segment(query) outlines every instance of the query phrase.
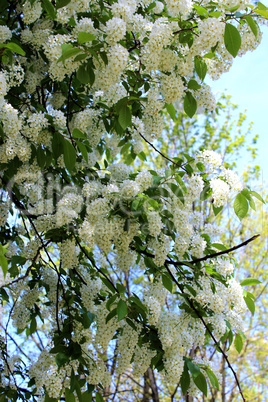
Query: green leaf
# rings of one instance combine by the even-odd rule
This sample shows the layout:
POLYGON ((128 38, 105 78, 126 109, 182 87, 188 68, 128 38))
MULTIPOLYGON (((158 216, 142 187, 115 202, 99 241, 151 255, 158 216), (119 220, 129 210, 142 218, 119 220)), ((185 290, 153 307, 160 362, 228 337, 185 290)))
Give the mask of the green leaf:
POLYGON ((108 64, 108 60, 107 53, 105 52, 100 52, 100 54, 99 52, 100 56, 105 64, 106 66, 108 64))
POLYGON ((79 402, 91 402, 92 400, 92 393, 88 391, 86 391, 82 393, 81 396, 81 401, 79 402))
POLYGON ((257 39, 258 35, 257 23, 256 25, 256 23, 250 15, 245 15, 244 18, 249 26, 251 30, 257 39))
POLYGON ((193 361, 187 358, 185 358, 186 362, 190 372, 191 372, 191 374, 193 378, 193 379, 200 375, 201 374, 200 369, 196 364, 192 362, 193 361))
POLYGON ((63 62, 67 59, 72 57, 78 54, 79 53, 80 53, 83 51, 79 48, 71 48, 73 49, 69 49, 64 52, 63 52, 62 56, 56 61, 58 62, 62 61, 63 62))
POLYGON ((52 143, 52 149, 54 158, 56 159, 63 153, 63 149, 64 139, 63 137, 60 133, 56 132, 53 134, 52 143))
POLYGON ((261 4, 260 0, 257 4, 258 9, 263 10, 268 10, 268 6, 267 8, 262 2, 261 4))
POLYGON ((88 84, 90 81, 90 77, 87 70, 87 66, 85 64, 81 64, 76 73, 76 75, 79 81, 84 84, 88 84))
POLYGON ((6 49, 12 50, 10 51, 20 54, 21 56, 25 56, 25 52, 20 46, 13 42, 10 42, 3 45, 6 49))
POLYGON ((65 140, 63 146, 64 144, 64 161, 65 165, 69 172, 73 171, 76 161, 76 153, 75 149, 71 143, 67 140, 65 140))
POLYGON ((69 358, 65 353, 59 352, 55 357, 56 364, 57 364, 59 368, 65 365, 65 362, 66 364, 68 360, 69 362, 69 358))
POLYGON ((57 0, 56 3, 56 9, 59 9, 66 6, 67 5, 72 1, 70 0, 57 0))
POLYGON ((4 257, 6 256, 0 255, 0 263, 3 273, 4 277, 5 277, 8 270, 8 263, 6 258, 4 257))
POLYGON ((129 300, 135 304, 140 308, 145 311, 147 311, 147 308, 138 297, 137 295, 133 294, 134 295, 130 297, 129 300))
POLYGON ((85 328, 89 328, 94 321, 95 317, 96 316, 92 313, 88 311, 83 313, 83 324, 85 328))
POLYGON ((52 4, 49 0, 42 0, 42 5, 44 9, 53 21, 56 17, 56 10, 52 4))
POLYGON ((173 183, 167 183, 168 186, 176 196, 177 197, 184 203, 184 197, 181 189, 180 188, 180 187, 173 183))
POLYGON ((50 397, 49 396, 46 392, 45 395, 45 397, 44 402, 58 402, 58 398, 54 398, 50 397))
POLYGON ((127 105, 123 105, 120 109, 119 114, 119 123, 121 127, 125 130, 128 126, 131 126, 131 112, 128 106, 127 105))
POLYGON ((233 340, 233 335, 232 330, 230 330, 228 335, 229 345, 229 349, 231 347, 233 340))
POLYGON ((86 161, 88 164, 88 153, 87 149, 85 145, 79 141, 76 141, 77 146, 83 157, 86 161))
POLYGON ((96 36, 90 33, 84 32, 79 32, 78 35, 78 43, 81 44, 91 41, 95 40, 96 38, 96 36))
POLYGON ((125 286, 119 283, 116 283, 116 287, 119 293, 123 295, 124 295, 125 292, 126 294, 126 290, 125 286))
POLYGON ((229 53, 234 57, 236 57, 240 48, 241 44, 241 37, 239 32, 236 27, 231 24, 227 23, 225 26, 224 39, 225 46, 229 53))
POLYGON ((113 303, 114 303, 118 296, 118 294, 115 294, 109 298, 106 303, 106 307, 110 312, 110 308, 113 303))
POLYGON ((113 294, 115 291, 115 289, 111 282, 104 277, 101 277, 102 282, 103 282, 110 291, 112 291, 113 294))
POLYGON ((190 376, 188 371, 186 361, 184 364, 184 369, 181 377, 180 382, 182 393, 184 395, 185 395, 190 385, 190 376))
POLYGON ((84 53, 80 54, 79 54, 74 58, 74 62, 77 61, 81 61, 87 58, 88 58, 88 54, 84 53))
POLYGON ((188 82, 188 89, 197 90, 201 88, 201 85, 199 84, 198 83, 196 80, 192 79, 188 82))
POLYGON ((211 245, 212 247, 217 249, 221 251, 223 251, 227 249, 226 246, 220 243, 212 243, 211 245))
POLYGON ((256 285, 262 283, 262 282, 257 279, 251 278, 246 278, 248 279, 244 279, 240 284, 241 286, 245 286, 256 285))
POLYGON ((2 123, 0 123, 0 136, 4 141, 4 137, 5 137, 2 123))
POLYGON ((187 193, 187 189, 184 182, 183 181, 180 175, 176 175, 175 179, 181 187, 185 193, 187 193))
POLYGON ((6 274, 8 270, 8 264, 7 260, 5 256, 5 254, 7 251, 7 250, 4 246, 0 244, 0 263, 3 273, 5 279, 6 274))
POLYGON ((79 402, 81 402, 81 396, 82 398, 81 389, 80 383, 76 380, 74 386, 75 384, 75 389, 79 402))
POLYGON ((30 327, 30 331, 29 333, 30 335, 36 332, 37 326, 36 319, 35 317, 31 320, 30 327))
POLYGON ((205 167, 202 162, 198 162, 196 163, 196 167, 197 167, 199 171, 203 172, 205 169, 205 167))
POLYGON ((79 130, 80 129, 75 128, 72 133, 73 138, 83 138, 83 139, 87 138, 86 134, 79 130))
POLYGON ((197 109, 197 104, 196 100, 191 93, 192 92, 187 91, 185 96, 184 99, 184 110, 186 113, 190 118, 193 117, 197 109))
POLYGON ((251 297, 247 295, 243 297, 245 298, 244 299, 246 304, 252 315, 254 315, 255 311, 255 304, 251 297))
POLYGON ((266 19, 268 19, 268 10, 255 9, 255 11, 254 9, 255 13, 265 18, 266 19))
POLYGON ((100 393, 96 393, 96 397, 94 398, 96 398, 96 402, 104 402, 104 400, 101 394, 100 393))
POLYGON ((107 315, 106 319, 106 323, 107 323, 114 317, 115 317, 117 313, 117 309, 116 308, 114 309, 107 315))
POLYGON ((222 12, 220 11, 213 11, 209 13, 209 16, 212 17, 219 18, 220 17, 222 12))
POLYGON ((171 104, 165 103, 165 107, 170 116, 173 121, 177 120, 176 119, 176 111, 175 107, 171 104))
POLYGON ((251 208, 256 211, 256 207, 254 201, 251 196, 250 191, 246 188, 245 188, 241 191, 241 195, 242 194, 246 197, 251 208))
POLYGON ((171 279, 169 279, 171 278, 165 275, 162 275, 162 282, 164 287, 171 293, 172 293, 173 289, 173 283, 171 279))
POLYGON ((10 49, 10 50, 23 56, 25 55, 25 52, 20 46, 13 42, 9 42, 11 43, 4 44, 3 47, 10 49))
POLYGON ((186 287, 184 288, 187 288, 191 294, 195 297, 197 293, 191 285, 187 284, 183 285, 186 287))
POLYGON ((247 214, 248 210, 248 202, 246 198, 243 194, 239 193, 236 197, 234 203, 234 209, 235 213, 241 221, 247 214))
POLYGON ((207 382, 205 376, 200 372, 198 376, 197 377, 193 377, 193 380, 196 385, 206 397, 207 395, 207 382))
POLYGON ((224 206, 216 207, 213 205, 213 211, 215 216, 216 216, 222 211, 223 207, 224 206))
MULTIPOLYGON (((77 70, 76 75, 79 81, 84 84, 88 84, 88 82, 91 86, 93 84, 95 80, 95 76, 94 71, 91 64, 91 61, 86 64, 84 64, 80 65, 79 69, 77 70)), ((81 56, 83 55, 78 55, 77 58, 81 56)))
POLYGON ((142 151, 138 154, 138 156, 142 161, 146 161, 147 158, 145 153, 142 151))
POLYGON ((41 168, 42 170, 45 165, 46 161, 46 156, 45 152, 40 145, 37 149, 36 154, 38 164, 41 168))
POLYGON ((240 334, 236 334, 235 338, 234 343, 235 348, 239 354, 240 354, 243 348, 243 340, 240 334))
POLYGON ((203 81, 206 75, 207 71, 207 65, 205 61, 200 56, 196 56, 194 60, 195 70, 200 79, 203 81))
POLYGON ((250 194, 256 198, 260 201, 265 204, 265 202, 261 196, 256 192, 254 191, 250 191, 250 194))
POLYGON ((210 381, 213 388, 217 388, 219 391, 219 384, 218 380, 216 376, 213 372, 212 370, 207 367, 206 366, 206 370, 205 368, 208 377, 210 381))
POLYGON ((75 397, 73 393, 74 392, 72 392, 67 388, 65 388, 65 401, 68 402, 75 402, 75 397))
POLYGON ((193 6, 197 13, 198 14, 201 16, 205 17, 206 19, 209 16, 208 13, 207 9, 201 6, 195 5, 194 3, 194 6, 193 6))
POLYGON ((118 303, 117 308, 118 321, 122 320, 127 314, 128 312, 128 310, 126 302, 124 300, 120 299, 118 303))

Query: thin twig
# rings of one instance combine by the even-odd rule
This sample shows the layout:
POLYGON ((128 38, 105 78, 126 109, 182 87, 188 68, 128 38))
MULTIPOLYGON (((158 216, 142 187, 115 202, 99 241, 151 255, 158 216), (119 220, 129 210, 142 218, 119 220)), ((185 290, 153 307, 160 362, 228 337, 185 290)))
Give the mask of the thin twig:
MULTIPOLYGON (((38 258, 39 254, 43 247, 43 245, 37 249, 37 252, 34 258, 32 263, 27 269, 24 275, 17 278, 6 284, 3 284, 0 288, 7 287, 13 285, 13 284, 25 279, 29 276, 31 270, 36 262, 37 258, 38 258)), ((46 243, 46 247, 50 242, 50 241, 46 243)))
POLYGON ((180 382, 178 382, 173 392, 170 397, 171 397, 171 402, 175 401, 174 400, 175 395, 177 392, 178 388, 180 384, 180 382))
POLYGON ((94 260, 90 256, 81 244, 76 236, 75 237, 76 241, 79 247, 83 253, 90 261, 96 270, 104 276, 109 283, 110 283, 117 293, 119 293, 119 292, 109 277, 96 265, 94 260))
POLYGON ((83 284, 87 286, 87 283, 80 274, 74 266, 73 270, 79 278, 83 284))
MULTIPOLYGON (((19 351, 30 361, 31 361, 31 358, 27 355, 26 354, 21 348, 13 337, 7 332, 7 335, 12 341, 16 346, 19 351)), ((0 325, 4 331, 6 331, 4 326, 3 326, 1 322, 0 325)))
POLYGON ((38 328, 36 331, 36 334, 40 342, 42 349, 44 349, 44 345, 42 340, 38 331, 38 328))
POLYGON ((165 155, 160 151, 149 141, 143 136, 144 135, 140 133, 134 125, 133 125, 136 130, 146 143, 147 143, 158 153, 164 158, 173 164, 181 168, 181 164, 176 163, 175 161, 171 159, 167 156, 165 155))

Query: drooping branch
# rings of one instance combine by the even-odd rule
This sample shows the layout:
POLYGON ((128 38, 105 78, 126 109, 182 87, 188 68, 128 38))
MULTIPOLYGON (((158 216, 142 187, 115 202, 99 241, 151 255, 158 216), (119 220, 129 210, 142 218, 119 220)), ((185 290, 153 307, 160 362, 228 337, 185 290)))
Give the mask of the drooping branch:
MULTIPOLYGON (((206 256, 201 258, 188 261, 175 261, 171 259, 166 259, 165 263, 170 265, 177 266, 182 266, 184 265, 189 266, 189 264, 193 264, 211 259, 223 255, 228 254, 248 244, 253 241, 261 235, 259 234, 253 236, 245 241, 231 248, 215 253, 207 255, 206 256)), ((137 250, 135 247, 131 246, 130 248, 135 251, 148 257, 154 258, 156 256, 152 253, 145 250, 137 250)))
MULTIPOLYGON (((197 315, 200 320, 205 327, 213 341, 221 353, 225 360, 228 366, 232 372, 234 376, 237 385, 241 396, 244 402, 246 402, 245 398, 242 391, 237 375, 230 362, 227 355, 221 347, 219 343, 216 339, 201 315, 198 310, 194 305, 194 304, 191 299, 187 299, 191 307, 197 315)), ((184 293, 181 285, 174 276, 170 270, 167 264, 165 262, 165 266, 171 277, 180 290, 182 294, 184 293)))
POLYGON ((259 234, 257 234, 236 246, 233 247, 219 252, 207 255, 201 258, 188 261, 177 262, 172 260, 168 260, 167 263, 176 266, 180 266, 190 264, 194 264, 200 262, 201 262, 214 258, 218 257, 222 255, 229 254, 234 251, 248 244, 253 241, 261 235, 259 234))

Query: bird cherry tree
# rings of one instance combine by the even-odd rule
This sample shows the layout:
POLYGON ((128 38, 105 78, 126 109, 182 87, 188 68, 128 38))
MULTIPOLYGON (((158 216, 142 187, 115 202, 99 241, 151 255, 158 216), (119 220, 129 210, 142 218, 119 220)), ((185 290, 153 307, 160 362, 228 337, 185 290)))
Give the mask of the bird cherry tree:
MULTIPOLYGON (((243 325, 241 315, 247 307, 252 311, 254 303, 251 293, 244 291, 233 275, 234 269, 230 253, 250 242, 255 236, 230 249, 216 241, 219 228, 207 222, 205 214, 198 213, 195 206, 207 202, 216 216, 231 197, 235 197, 234 211, 241 220, 259 195, 247 188, 243 189, 237 175, 223 166, 221 156, 206 149, 192 157, 185 153, 172 158, 157 149, 157 140, 161 138, 165 122, 165 109, 172 115, 180 103, 188 116, 213 110, 216 105, 211 89, 203 82, 207 73, 215 80, 231 67, 233 59, 257 47, 261 39, 259 26, 268 15, 267 8, 260 2, 255 6, 242 0, 196 1, 167 1, 133 0, 105 1, 70 0, 12 1, 1 0, 0 9, 0 88, 1 242, 0 248, 2 317, 0 390, 3 400, 86 401, 120 400, 115 379, 131 368, 134 377, 140 378, 148 369, 162 373, 169 384, 180 385, 183 394, 194 396, 199 389, 206 396, 208 383, 218 389, 220 378, 208 361, 191 355, 192 348, 202 347, 210 337, 233 374, 242 398, 243 392, 236 374, 221 344, 227 337, 240 339, 243 325), (142 150, 145 143, 165 159, 166 169, 156 169, 152 158, 142 150), (142 271, 146 280, 142 284, 136 279, 142 271)), ((247 279, 242 285, 256 282, 247 279)))

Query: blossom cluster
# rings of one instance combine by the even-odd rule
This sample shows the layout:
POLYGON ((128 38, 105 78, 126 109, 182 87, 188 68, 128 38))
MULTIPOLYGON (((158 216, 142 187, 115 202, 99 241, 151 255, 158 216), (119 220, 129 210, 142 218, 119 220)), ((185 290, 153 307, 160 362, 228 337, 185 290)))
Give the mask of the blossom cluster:
MULTIPOLYGON (((231 328, 238 333, 243 327, 241 315, 246 309, 241 286, 234 279, 233 266, 227 256, 210 260, 206 257, 217 250, 214 241, 219 241, 220 228, 201 212, 200 202, 206 195, 214 209, 222 207, 242 189, 238 176, 223 166, 221 157, 212 151, 206 150, 181 162, 168 159, 168 169, 154 169, 153 163, 146 163, 146 151, 162 137, 165 121, 163 109, 183 104, 188 115, 215 110, 215 98, 204 81, 206 71, 214 80, 230 68, 236 50, 226 46, 225 26, 231 25, 242 39, 239 56, 258 47, 262 34, 255 35, 243 16, 251 12, 244 1, 239 2, 239 15, 233 19, 229 12, 236 3, 232 1, 202 2, 204 10, 194 1, 119 0, 110 3, 100 1, 74 0, 61 2, 20 0, 4 10, 0 28, 0 177, 3 190, 0 206, 1 242, 1 294, 4 300, 2 310, 6 327, 5 344, 10 324, 35 348, 30 339, 38 339, 34 360, 26 368, 18 368, 18 360, 11 348, 2 353, 0 388, 9 394, 16 386, 16 376, 29 376, 29 388, 43 399, 66 397, 70 388, 79 396, 82 390, 90 399, 93 387, 108 389, 114 379, 131 369, 134 377, 141 377, 152 364, 164 373, 167 383, 174 385, 179 382, 190 349, 204 345, 208 327, 220 338, 231 328)), ((209 362, 195 360, 197 365, 209 367, 209 362)), ((189 393, 193 394, 195 385, 191 383, 189 393)))

